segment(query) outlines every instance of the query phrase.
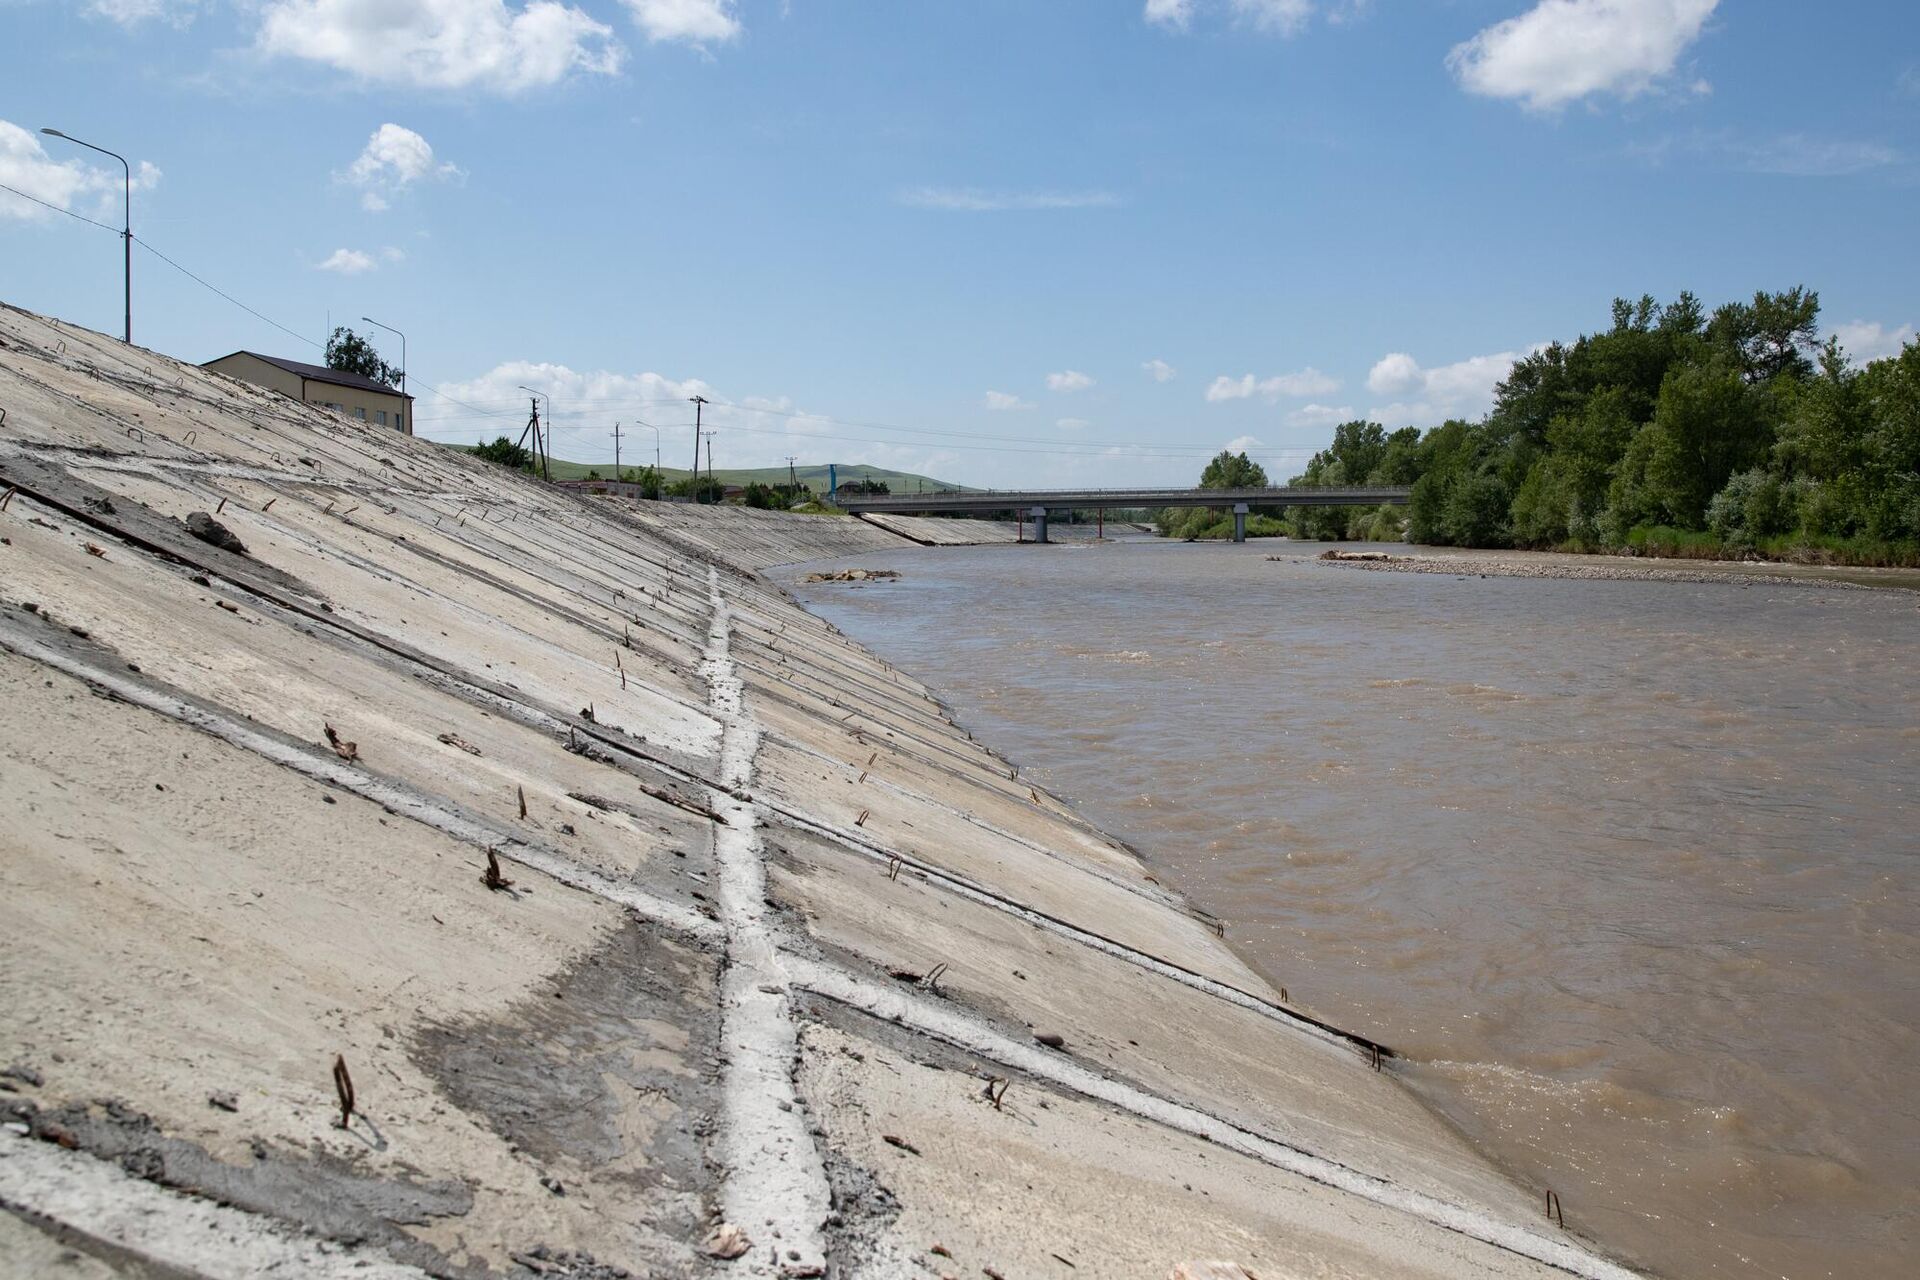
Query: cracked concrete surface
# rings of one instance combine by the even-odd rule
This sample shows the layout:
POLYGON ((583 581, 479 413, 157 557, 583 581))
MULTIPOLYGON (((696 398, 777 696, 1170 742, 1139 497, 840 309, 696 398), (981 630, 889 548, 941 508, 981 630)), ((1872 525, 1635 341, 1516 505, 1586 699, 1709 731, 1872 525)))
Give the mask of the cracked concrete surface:
POLYGON ((953 724, 931 692, 806 613, 756 572, 774 563, 908 544, 872 522, 676 507, 570 494, 46 318, 0 308, 0 663, 0 947, 0 1099, 0 1262, 126 1275, 485 1274, 1165 1276, 1182 1259, 1231 1256, 1261 1275, 1626 1275, 1624 1268, 1538 1218, 1537 1189, 1513 1186, 1371 1063, 1371 1048, 1291 1007, 1131 856, 953 724), (200 543, 182 522, 214 512, 249 554, 200 543), (330 1073, 336 1054, 351 1068, 357 1110, 344 1129, 330 1073), (707 1247, 723 1221, 752 1241, 732 1260, 707 1247), (491 853, 509 884, 483 881, 491 853))

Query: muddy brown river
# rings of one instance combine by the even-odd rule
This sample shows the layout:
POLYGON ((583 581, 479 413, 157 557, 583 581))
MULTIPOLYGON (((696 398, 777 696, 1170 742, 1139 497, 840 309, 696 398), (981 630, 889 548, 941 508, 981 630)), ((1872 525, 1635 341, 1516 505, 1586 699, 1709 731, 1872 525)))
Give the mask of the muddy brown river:
POLYGON ((812 609, 939 690, 962 722, 1100 825, 1134 843, 1189 897, 1228 920, 1230 941, 1297 1002, 1402 1051, 1401 1076, 1528 1188, 1557 1190, 1570 1222, 1631 1263, 1671 1276, 1911 1277, 1920 1242, 1920 593, 1790 583, 1583 581, 1361 571, 1280 553, 1286 546, 1137 543, 915 550, 829 564, 901 570, 886 584, 799 584, 800 570, 775 571, 812 609))

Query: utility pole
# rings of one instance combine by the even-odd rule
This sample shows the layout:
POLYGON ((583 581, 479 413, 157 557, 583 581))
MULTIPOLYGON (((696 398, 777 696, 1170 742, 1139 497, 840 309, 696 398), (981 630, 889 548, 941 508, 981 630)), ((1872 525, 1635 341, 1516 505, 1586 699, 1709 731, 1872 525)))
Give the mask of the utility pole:
POLYGON ((617 483, 623 478, 620 465, 620 455, 621 433, 620 424, 617 420, 613 432, 615 451, 615 475, 614 479, 617 483))
POLYGON ((790 477, 789 494, 790 499, 797 495, 798 488, 795 468, 796 456, 788 456, 790 477))
POLYGON ((535 458, 540 459, 544 470, 544 453, 537 395, 530 395, 530 417, 516 446, 523 448, 531 435, 535 458))
MULTIPOLYGON (((533 411, 530 421, 529 428, 532 432, 537 455, 540 461, 542 478, 550 481, 550 474, 547 461, 548 457, 545 440, 540 429, 538 409, 538 398, 542 393, 522 384, 516 388, 528 392, 533 399, 533 411)), ((549 436, 553 417, 550 394, 547 394, 549 424, 549 436)), ((527 433, 523 432, 523 441, 527 433)))

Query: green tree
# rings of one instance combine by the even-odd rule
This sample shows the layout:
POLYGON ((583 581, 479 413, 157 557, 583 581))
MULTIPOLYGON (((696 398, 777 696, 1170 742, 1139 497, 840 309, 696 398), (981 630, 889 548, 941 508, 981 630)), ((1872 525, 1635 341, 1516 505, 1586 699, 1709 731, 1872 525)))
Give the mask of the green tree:
POLYGON ((1779 293, 1756 292, 1751 303, 1728 303, 1717 309, 1705 332, 1708 340, 1734 354, 1748 380, 1761 383, 1782 376, 1807 377, 1814 371, 1811 354, 1818 350, 1819 297, 1816 292, 1797 286, 1779 293))
POLYGON ((1636 429, 1632 407, 1638 396, 1628 387, 1609 387, 1590 396, 1578 409, 1555 418, 1548 429, 1545 453, 1534 464, 1515 493, 1512 515, 1514 540, 1520 545, 1535 547, 1553 546, 1568 541, 1587 547, 1601 541, 1599 517, 1605 509, 1609 482, 1636 429))
POLYGON ((1198 487, 1204 489, 1236 489, 1269 487, 1264 469, 1250 459, 1244 451, 1236 454, 1224 449, 1208 463, 1203 471, 1198 487))
POLYGON ((343 326, 335 328, 325 345, 324 360, 326 367, 336 371, 352 373, 392 386, 398 386, 404 375, 403 370, 384 361, 369 340, 343 326))
POLYGON ((1703 528, 1706 504, 1734 474, 1762 460, 1773 439, 1773 406, 1766 392, 1747 384, 1738 370, 1718 360, 1673 370, 1663 384, 1652 421, 1643 431, 1649 438, 1644 474, 1647 503, 1663 522, 1684 529, 1703 528))
MULTIPOLYGON (((1357 419, 1337 426, 1330 447, 1315 454, 1303 472, 1288 483, 1299 487, 1332 487, 1367 484, 1411 484, 1418 474, 1417 457, 1419 432, 1411 427, 1388 435, 1380 424, 1357 419), (1386 479, 1388 472, 1405 478, 1386 479)), ((1283 509, 1290 537, 1312 539, 1368 538, 1381 526, 1373 509, 1366 507, 1291 506, 1283 509)))
MULTIPOLYGON (((1388 484, 1412 486, 1403 531, 1410 540, 1437 544, 1710 549, 1715 537, 1730 550, 1752 547, 1773 553, 1799 548, 1852 562, 1920 564, 1920 343, 1910 343, 1899 355, 1856 368, 1835 342, 1818 345, 1819 297, 1798 286, 1707 310, 1690 292, 1662 305, 1649 295, 1614 300, 1606 329, 1521 356, 1498 386, 1486 418, 1386 433, 1377 423, 1346 422, 1292 483, 1297 485, 1388 484)), ((1391 537, 1403 527, 1396 509, 1295 507, 1286 510, 1287 530, 1297 537, 1391 537)), ((1167 511, 1159 516, 1163 532, 1217 537, 1220 513, 1167 511)), ((1248 483, 1234 454, 1210 462, 1205 485, 1248 483)))
POLYGON ((475 446, 472 452, 477 456, 488 461, 514 470, 531 471, 534 459, 531 451, 519 446, 503 435, 491 442, 475 446))
POLYGON ((658 499, 662 492, 662 479, 656 467, 649 465, 642 468, 623 468, 620 477, 622 482, 640 486, 642 490, 642 497, 648 499, 658 499))
MULTIPOLYGON (((1208 462, 1203 470, 1198 487, 1202 489, 1224 490, 1269 487, 1269 482, 1264 469, 1245 454, 1223 450, 1208 462)), ((1156 527, 1162 536, 1178 538, 1221 537, 1229 526, 1228 519, 1223 508, 1167 508, 1158 512, 1155 518, 1156 527)))
POLYGON ((720 502, 724 494, 724 486, 718 479, 702 474, 681 479, 667 486, 667 492, 672 495, 690 498, 697 503, 711 504, 720 502))

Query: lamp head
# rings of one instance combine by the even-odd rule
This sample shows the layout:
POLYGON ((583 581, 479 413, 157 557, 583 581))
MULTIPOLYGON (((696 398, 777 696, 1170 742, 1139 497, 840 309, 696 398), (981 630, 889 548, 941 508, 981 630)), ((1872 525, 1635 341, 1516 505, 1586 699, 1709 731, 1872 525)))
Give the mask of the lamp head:
POLYGON ((64 133, 56 129, 48 127, 44 127, 39 131, 43 134, 56 137, 63 138, 68 137, 64 133))

